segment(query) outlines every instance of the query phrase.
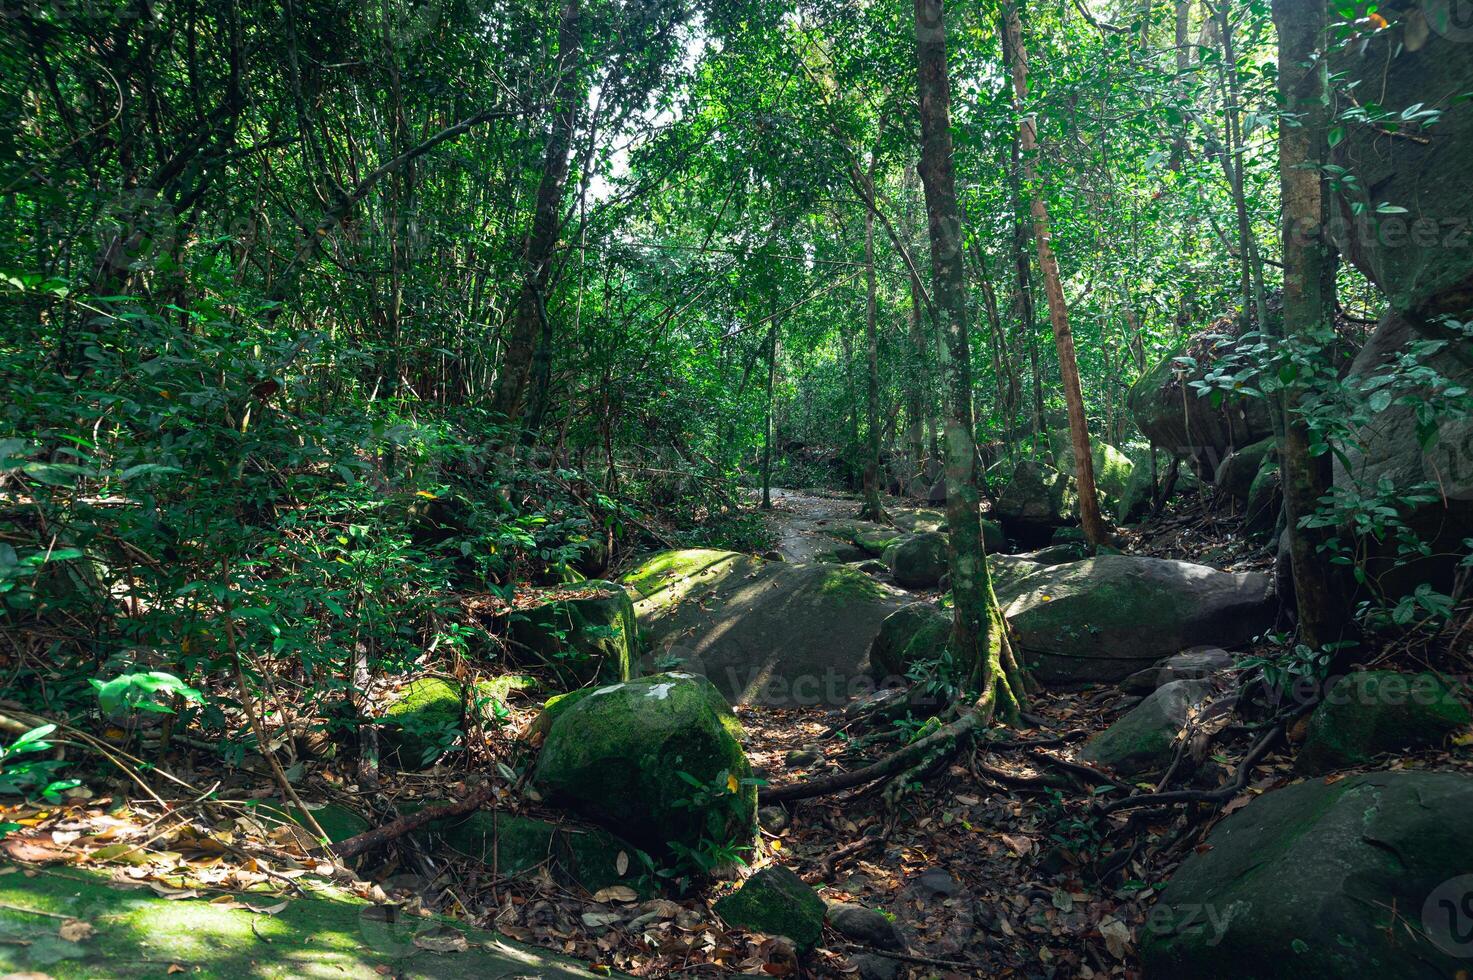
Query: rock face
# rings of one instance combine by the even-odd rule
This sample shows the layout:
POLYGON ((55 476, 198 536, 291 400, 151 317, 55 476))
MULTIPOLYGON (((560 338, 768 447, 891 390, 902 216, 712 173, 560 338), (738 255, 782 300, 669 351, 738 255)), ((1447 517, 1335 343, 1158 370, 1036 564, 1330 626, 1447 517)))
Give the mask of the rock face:
POLYGON ((1271 456, 1264 459, 1261 467, 1250 486, 1244 509, 1243 532, 1256 539, 1266 540, 1272 536, 1277 527, 1283 504, 1282 485, 1277 461, 1271 456))
POLYGON ((946 536, 939 532, 929 532, 915 535, 900 542, 887 552, 890 569, 897 584, 906 589, 930 589, 936 587, 948 570, 948 546, 946 536))
POLYGON ((1422 139, 1388 138, 1378 126, 1350 124, 1332 151, 1332 162, 1357 176, 1354 185, 1338 181, 1339 197, 1331 202, 1331 234, 1339 250, 1386 293, 1392 309, 1400 313, 1465 312, 1473 299, 1473 238, 1468 235, 1467 218, 1473 211, 1473 173, 1466 163, 1473 154, 1473 104, 1453 94, 1464 92, 1473 68, 1468 26, 1454 3, 1400 1, 1383 5, 1390 27, 1335 52, 1329 70, 1346 75, 1344 86, 1336 85, 1336 113, 1358 108, 1351 101, 1374 89, 1377 107, 1406 129, 1421 108, 1441 113, 1422 139), (1380 204, 1406 210, 1386 213, 1380 204))
POLYGON ((1305 740, 1296 759, 1296 766, 1305 774, 1317 774, 1366 762, 1382 752, 1439 746, 1449 734, 1472 723, 1473 717, 1455 692, 1434 673, 1408 675, 1390 671, 1372 671, 1347 674, 1331 687, 1311 717, 1305 740))
POLYGON ((512 615, 513 652, 529 653, 554 669, 565 686, 574 687, 597 679, 607 681, 627 680, 638 653, 638 633, 632 600, 621 586, 610 582, 594 580, 571 586, 583 594, 578 597, 554 600, 512 615))
POLYGON ((719 899, 715 904, 716 911, 727 924, 771 935, 786 936, 802 950, 812 949, 821 937, 826 910, 823 900, 791 870, 780 864, 762 870, 748 878, 737 892, 719 899))
POLYGON ((1268 438, 1233 452, 1218 466, 1214 479, 1215 486, 1241 504, 1247 501, 1254 481, 1267 459, 1273 456, 1276 444, 1274 438, 1268 438))
MULTIPOLYGON (((1102 511, 1110 512, 1116 509, 1123 498, 1134 468, 1132 460, 1118 449, 1098 438, 1091 438, 1091 459, 1102 511)), ((1069 433, 1065 431, 1050 434, 1050 443, 1055 468, 1069 478, 1071 498, 1077 492, 1074 488, 1075 464, 1072 444, 1069 433)), ((1074 512, 1065 516, 1077 517, 1077 503, 1071 506, 1074 512)))
POLYGON ((653 657, 679 657, 684 671, 706 675, 732 703, 843 705, 859 690, 870 690, 868 651, 882 621, 910 598, 904 592, 882 585, 854 568, 825 564, 771 563, 736 553, 698 549, 657 553, 644 561, 622 579, 636 593, 635 614, 649 641, 653 657))
POLYGON ((1259 573, 1230 573, 1187 562, 1121 555, 1104 555, 1078 562, 1045 567, 996 588, 1006 616, 1017 632, 1020 647, 1036 678, 1046 684, 1114 683, 1184 648, 1210 643, 1226 647, 1242 645, 1269 627, 1275 611, 1270 578, 1259 573))
POLYGON ((1107 729, 1090 738, 1081 752, 1081 759, 1107 767, 1125 778, 1163 771, 1171 764, 1177 748, 1176 742, 1187 722, 1191 711, 1210 691, 1209 683, 1197 680, 1176 680, 1159 687, 1107 729))
MULTIPOLYGON (((1370 493, 1385 480, 1394 491, 1391 503, 1402 508, 1407 525, 1431 546, 1432 556, 1392 568, 1397 557, 1394 547, 1367 537, 1361 540, 1371 553, 1366 570, 1392 596, 1408 593, 1424 580, 1448 592, 1458 558, 1467 552, 1461 541, 1473 535, 1473 419, 1453 420, 1443 424, 1428 447, 1423 447, 1416 407, 1389 399, 1356 434, 1356 443, 1333 465, 1336 491, 1370 493), (1408 502, 1415 488, 1421 488, 1422 502, 1408 502)), ((1450 384, 1473 388, 1473 360, 1467 356, 1465 339, 1432 351, 1428 343, 1448 339, 1433 328, 1418 328, 1402 316, 1387 314, 1352 363, 1346 383, 1369 391, 1370 405, 1377 408, 1376 396, 1389 397, 1390 391, 1375 392, 1378 378, 1391 374, 1399 357, 1412 357, 1421 368, 1433 370, 1450 384)), ((1411 393, 1426 397, 1426 389, 1411 389, 1411 393)))
POLYGON ((1183 460, 1193 462, 1204 476, 1210 476, 1235 448, 1245 447, 1273 435, 1266 402, 1260 398, 1227 399, 1215 408, 1210 398, 1200 398, 1190 382, 1201 379, 1215 360, 1230 354, 1234 345, 1231 335, 1235 328, 1231 321, 1220 321, 1190 340, 1184 349, 1171 353, 1139 379, 1129 394, 1128 405, 1139 429, 1154 445, 1183 460), (1191 358, 1196 366, 1179 364, 1179 357, 1191 358))
POLYGON ((879 680, 906 676, 910 668, 921 660, 935 657, 945 645, 952 626, 952 618, 930 602, 916 602, 902 607, 887 618, 881 625, 870 648, 869 659, 872 671, 879 680))
POLYGON ((751 770, 740 743, 741 727, 719 692, 706 679, 672 672, 597 688, 586 688, 563 699, 549 727, 535 770, 534 782, 551 803, 564 805, 655 853, 666 853, 671 845, 697 849, 705 839, 724 845, 748 845, 755 834, 756 790, 747 781, 751 770), (679 774, 686 773, 703 787, 699 790, 679 774))
POLYGON ((1265 794, 1220 822, 1207 838, 1208 847, 1189 855, 1167 884, 1141 930, 1145 976, 1151 980, 1238 978, 1370 977, 1385 978, 1453 977, 1466 968, 1467 936, 1449 935, 1450 911, 1466 930, 1467 884, 1451 880, 1473 872, 1473 777, 1455 773, 1385 772, 1350 776, 1331 785, 1316 779, 1265 794))
POLYGON ((1050 465, 1026 458, 1016 464, 1006 485, 997 499, 995 511, 1005 530, 1012 536, 1028 539, 1041 537, 1046 540, 1056 526, 1064 522, 1066 510, 1066 494, 1069 478, 1050 465))

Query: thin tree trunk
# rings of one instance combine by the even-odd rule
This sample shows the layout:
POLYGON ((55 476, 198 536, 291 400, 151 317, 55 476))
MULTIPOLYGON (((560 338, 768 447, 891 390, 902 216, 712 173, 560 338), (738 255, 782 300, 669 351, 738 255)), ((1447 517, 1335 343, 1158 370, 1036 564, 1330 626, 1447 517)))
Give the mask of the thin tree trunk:
POLYGON ((776 351, 778 339, 778 319, 774 317, 769 328, 767 345, 768 349, 767 379, 765 401, 765 427, 762 464, 762 509, 771 510, 771 466, 774 429, 773 414, 773 403, 775 380, 776 351))
POLYGON ((881 437, 880 428, 877 320, 877 290, 874 263, 874 215, 872 210, 866 210, 865 217, 866 310, 867 376, 867 441, 863 480, 864 503, 860 516, 873 521, 886 522, 879 483, 881 463, 881 437))
MULTIPOLYGON (((1273 11, 1279 35, 1279 93, 1284 112, 1280 120, 1280 173, 1284 268, 1283 321, 1286 338, 1307 348, 1322 348, 1333 340, 1334 262, 1325 232, 1328 205, 1322 173, 1328 146, 1329 100, 1324 37, 1327 26, 1326 5, 1299 0, 1274 0, 1273 11)), ((1331 490, 1331 454, 1311 452, 1309 427, 1300 409, 1309 396, 1308 379, 1296 378, 1283 392, 1285 423, 1280 452, 1291 560, 1299 618, 1299 641, 1317 651, 1343 638, 1349 618, 1345 592, 1326 555, 1318 550, 1334 529, 1306 528, 1300 522, 1314 513, 1320 499, 1331 490)))
POLYGON ((569 169, 575 124, 583 93, 579 85, 582 32, 580 0, 568 0, 562 10, 559 28, 559 52, 553 100, 555 113, 544 156, 543 168, 537 194, 532 231, 527 241, 524 257, 525 276, 519 293, 492 406, 509 421, 516 422, 522 415, 536 346, 546 316, 545 291, 550 275, 552 258, 561 227, 561 202, 569 169))
MULTIPOLYGON (((1020 135, 1023 175, 1030 192, 1034 234, 1060 365, 1060 370, 1068 414, 1081 523, 1087 541, 1094 546, 1106 543, 1107 534, 1099 508, 1090 443, 1074 344, 1055 255, 1052 250, 1049 218, 1034 162, 1037 147, 1033 119, 1020 115, 1020 135)), ((1004 12, 1004 41, 1010 49, 1015 106, 1021 114, 1027 95, 1027 56, 1022 41, 1022 29, 1016 6, 1009 3, 1004 12)))
POLYGON ((949 356, 945 365, 949 398, 945 427, 945 469, 951 591, 955 605, 950 647, 959 662, 971 665, 972 687, 979 692, 978 701, 966 717, 985 725, 993 716, 1012 717, 1019 711, 1024 693, 1021 676, 1007 643, 1006 627, 992 587, 983 544, 976 479, 969 338, 960 217, 955 188, 949 106, 949 84, 942 0, 915 0, 921 139, 920 171, 925 191, 932 258, 933 298, 949 356))

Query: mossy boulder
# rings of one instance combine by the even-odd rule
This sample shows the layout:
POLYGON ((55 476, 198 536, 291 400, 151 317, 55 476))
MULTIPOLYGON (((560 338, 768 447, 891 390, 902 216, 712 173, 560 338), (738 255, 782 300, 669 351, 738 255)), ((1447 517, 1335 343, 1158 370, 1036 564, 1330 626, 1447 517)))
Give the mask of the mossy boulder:
POLYGON ((864 561, 872 557, 868 551, 856 545, 845 542, 840 542, 829 548, 821 550, 815 554, 815 560, 822 562, 834 564, 849 564, 864 561))
MULTIPOLYGON (((1122 451, 1098 438, 1091 438, 1091 461, 1101 510, 1112 513, 1124 496, 1134 469, 1134 462, 1122 451)), ((1050 445, 1055 469, 1066 476, 1072 484, 1075 478, 1075 460, 1070 434, 1066 431, 1050 434, 1050 445)), ((1077 502, 1076 513, 1065 516, 1077 516, 1077 502)))
POLYGON ((936 587, 948 570, 948 541, 944 534, 932 531, 914 535, 891 549, 887 554, 887 561, 896 583, 906 589, 930 589, 936 587))
POLYGON ((826 911, 825 902, 789 868, 779 865, 763 869, 746 880, 738 891, 715 902, 715 910, 728 925, 770 935, 784 936, 790 939, 802 950, 812 949, 821 938, 826 911))
POLYGON ((404 769, 425 768, 437 761, 462 735, 463 709, 463 689, 461 685, 439 678, 430 677, 413 681, 392 695, 383 713, 382 733, 386 750, 386 760, 404 769))
POLYGON ((1408 772, 1360 773, 1332 783, 1317 779, 1269 792, 1223 819, 1172 875, 1139 931, 1144 974, 1150 980, 1190 977, 1208 980, 1377 977, 1391 979, 1457 976, 1468 968, 1466 935, 1450 934, 1449 927, 1466 926, 1467 881, 1460 877, 1473 873, 1473 778, 1462 773, 1408 772))
POLYGON ((1133 470, 1116 507, 1115 514, 1117 522, 1122 525, 1133 524, 1145 519, 1150 513, 1154 502, 1151 467, 1139 464, 1133 470))
POLYGON ((755 834, 756 789, 746 783, 752 773, 741 743, 742 728, 721 694, 705 678, 679 673, 665 673, 588 690, 556 712, 548 730, 535 769, 534 783, 550 802, 567 807, 658 855, 680 848, 698 849, 708 842, 728 847, 749 845, 755 834))
POLYGON ((888 548, 911 536, 911 532, 897 528, 874 526, 856 529, 852 541, 870 557, 882 557, 888 548))
POLYGON ((1282 484, 1277 459, 1271 454, 1264 459, 1250 486, 1244 507, 1243 532, 1256 540, 1266 540, 1272 536, 1277 527, 1283 505, 1282 484))
POLYGON ((932 603, 916 602, 900 608, 883 622, 870 648, 869 658, 872 675, 880 680, 907 676, 911 667, 922 661, 935 658, 944 647, 951 630, 952 618, 932 603))
POLYGON ((638 633, 632 599, 621 586, 607 581, 591 580, 577 585, 575 596, 561 597, 568 589, 557 589, 546 603, 513 614, 510 631, 514 658, 525 660, 532 658, 551 667, 564 685, 575 686, 595 680, 614 681, 627 680, 638 653, 638 633))
POLYGON ((1306 736, 1295 762, 1298 770, 1311 775, 1365 763, 1377 755, 1400 750, 1433 747, 1441 744, 1450 734, 1473 723, 1468 707, 1451 686, 1433 673, 1405 674, 1392 671, 1367 671, 1348 674, 1332 684, 1310 718, 1306 736))
POLYGON ((1018 579, 993 583, 1005 614, 1016 632, 1023 657, 1041 683, 1068 686, 1093 682, 1114 683, 1187 647, 1211 643, 1229 649, 1247 643, 1271 625, 1276 611, 1270 578, 1258 573, 1230 573, 1187 562, 1123 555, 1101 555, 1081 561, 1042 567, 1018 579))
POLYGON ((1015 465, 996 503, 995 512, 1005 530, 1016 537, 1034 537, 1041 533, 1046 535, 1065 520, 1066 496, 1069 478, 1049 464, 1025 458, 1015 465))
POLYGON ((592 893, 613 885, 628 885, 645 894, 652 890, 638 878, 642 870, 633 845, 606 831, 495 811, 479 811, 470 815, 431 822, 425 830, 445 847, 496 869, 498 875, 509 878, 532 874, 545 866, 559 882, 579 886, 592 893))
POLYGON ((1181 680, 1170 682, 1158 688, 1108 728, 1089 739, 1080 753, 1082 759, 1105 767, 1126 778, 1163 771, 1173 760, 1177 747, 1176 743, 1188 720, 1191 711, 1209 692, 1210 686, 1203 681, 1181 680))
POLYGON ((1247 501, 1253 483, 1267 460, 1276 456, 1275 450, 1276 440, 1270 437, 1234 451, 1223 460, 1216 470, 1214 484, 1219 491, 1228 495, 1241 505, 1247 501))

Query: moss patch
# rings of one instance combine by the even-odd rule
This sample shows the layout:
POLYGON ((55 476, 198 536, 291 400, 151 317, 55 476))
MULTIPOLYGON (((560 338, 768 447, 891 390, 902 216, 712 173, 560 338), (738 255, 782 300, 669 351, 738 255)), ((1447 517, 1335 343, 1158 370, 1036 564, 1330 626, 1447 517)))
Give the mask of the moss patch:
POLYGON ((758 872, 748 879, 738 891, 717 901, 714 907, 724 921, 731 925, 770 935, 786 936, 804 950, 811 949, 821 937, 825 912, 824 901, 791 870, 782 866, 773 866, 758 872))
POLYGON ((632 601, 622 587, 611 582, 589 581, 583 587, 595 590, 592 594, 574 598, 555 598, 515 614, 511 623, 512 655, 531 656, 552 669, 563 684, 571 686, 596 680, 615 681, 627 680, 638 653, 638 633, 632 601))
POLYGON ((1468 709, 1449 685, 1432 673, 1411 675, 1390 671, 1367 671, 1345 675, 1331 687, 1312 716, 1296 764, 1303 773, 1315 774, 1362 763, 1379 754, 1397 750, 1437 746, 1451 733, 1473 722, 1468 709))
POLYGON ((653 894, 654 889, 637 877, 641 866, 634 846, 605 831, 493 811, 480 811, 466 816, 437 821, 426 828, 452 850, 494 868, 500 876, 517 877, 546 866, 558 881, 579 886, 591 893, 616 884, 630 885, 642 894, 653 894), (620 853, 625 856, 626 874, 618 872, 620 853))

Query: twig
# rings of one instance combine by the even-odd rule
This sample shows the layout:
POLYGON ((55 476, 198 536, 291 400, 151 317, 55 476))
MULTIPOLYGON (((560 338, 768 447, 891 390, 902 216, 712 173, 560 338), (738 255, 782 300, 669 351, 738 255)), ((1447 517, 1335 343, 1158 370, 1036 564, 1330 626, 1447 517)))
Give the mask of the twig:
POLYGON ((488 782, 457 802, 438 807, 427 808, 332 845, 329 849, 334 855, 344 860, 353 858, 367 851, 377 848, 436 820, 461 815, 477 809, 493 797, 494 785, 488 782))

